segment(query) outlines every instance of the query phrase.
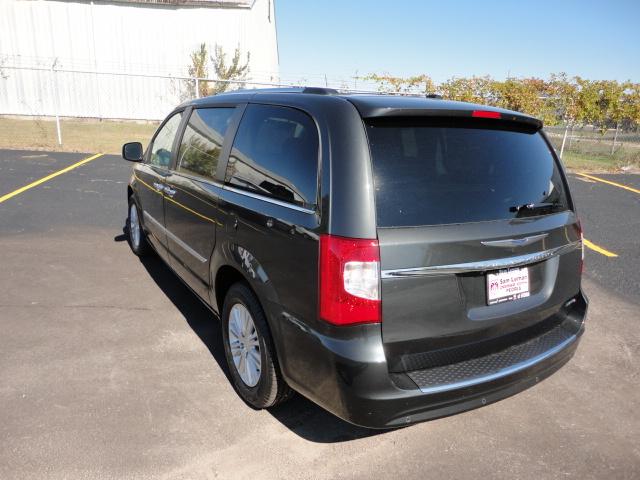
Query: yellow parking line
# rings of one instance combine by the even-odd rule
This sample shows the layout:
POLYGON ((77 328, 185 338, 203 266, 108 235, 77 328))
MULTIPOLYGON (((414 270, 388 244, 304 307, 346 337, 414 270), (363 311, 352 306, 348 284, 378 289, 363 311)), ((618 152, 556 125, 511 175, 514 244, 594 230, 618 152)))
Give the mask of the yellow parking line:
POLYGON ((583 241, 584 245, 588 248, 601 254, 607 257, 618 257, 618 255, 617 254, 607 250, 593 243, 585 238, 583 241))
POLYGON ((577 174, 590 179, 596 181, 615 186, 624 189, 640 194, 640 190, 628 186, 597 177, 583 173, 577 172, 577 174))
POLYGON ((0 203, 1 203, 25 191, 41 184, 80 166, 97 158, 105 154, 101 153, 99 153, 84 159, 63 169, 62 169, 42 178, 11 192, 0 197, 0 203))

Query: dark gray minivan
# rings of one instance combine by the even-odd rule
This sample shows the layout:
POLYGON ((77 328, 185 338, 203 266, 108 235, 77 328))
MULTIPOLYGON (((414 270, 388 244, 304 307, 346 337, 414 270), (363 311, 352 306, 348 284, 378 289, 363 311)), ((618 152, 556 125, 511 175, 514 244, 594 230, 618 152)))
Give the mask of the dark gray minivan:
POLYGON ((561 165, 536 118, 510 111, 431 98, 378 95, 344 95, 326 88, 296 88, 234 92, 183 103, 160 126, 145 152, 139 143, 124 144, 122 157, 135 163, 128 188, 128 230, 132 251, 141 256, 151 247, 220 319, 226 356, 235 390, 252 408, 268 408, 287 399, 294 390, 351 423, 374 428, 396 427, 485 405, 523 390, 555 372, 572 357, 584 328, 587 301, 580 288, 583 259, 581 228, 561 165))

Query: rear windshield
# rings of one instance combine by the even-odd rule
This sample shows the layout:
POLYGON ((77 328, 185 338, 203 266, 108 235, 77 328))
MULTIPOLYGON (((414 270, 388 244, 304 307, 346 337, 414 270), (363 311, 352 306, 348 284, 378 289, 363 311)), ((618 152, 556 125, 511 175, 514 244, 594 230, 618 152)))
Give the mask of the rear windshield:
POLYGON ((486 122, 448 124, 434 120, 413 121, 396 119, 368 122, 367 127, 373 164, 378 226, 383 227, 447 224, 486 221, 550 214, 568 209, 564 185, 560 173, 547 144, 538 132, 488 128, 486 122))

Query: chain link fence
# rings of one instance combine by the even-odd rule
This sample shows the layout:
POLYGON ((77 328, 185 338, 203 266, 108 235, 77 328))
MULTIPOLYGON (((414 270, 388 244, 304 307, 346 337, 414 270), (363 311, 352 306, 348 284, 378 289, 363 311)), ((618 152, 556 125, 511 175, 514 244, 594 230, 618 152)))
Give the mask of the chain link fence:
POLYGON ((626 131, 620 127, 612 129, 602 129, 592 126, 568 125, 560 125, 558 126, 545 126, 545 131, 549 139, 558 153, 565 160, 579 158, 588 159, 595 163, 610 164, 617 167, 640 166, 640 131, 626 131))
POLYGON ((126 141, 147 141, 161 120, 176 106, 184 101, 198 97, 208 92, 249 88, 285 86, 281 84, 250 81, 225 81, 207 78, 112 71, 108 72, 57 68, 55 64, 48 68, 41 67, 9 66, 0 64, 0 146, 12 148, 39 149, 48 148, 57 150, 118 152, 121 144, 126 141))
MULTIPOLYGON (((245 88, 293 87, 295 83, 266 82, 254 79, 232 80, 134 72, 85 70, 62 68, 54 61, 51 66, 8 64, 0 60, 0 147, 27 149, 45 149, 90 152, 118 153, 122 143, 129 141, 147 142, 161 120, 176 106, 185 101, 222 91, 230 91, 245 88)), ((375 91, 349 89, 342 85, 323 84, 336 87, 344 91, 365 93, 375 91)))
MULTIPOLYGON (((7 64, 0 59, 0 147, 26 149, 43 149, 92 152, 119 153, 122 143, 129 141, 148 142, 160 121, 177 105, 185 101, 224 90, 229 92, 240 88, 291 87, 296 83, 263 82, 253 79, 229 81, 209 78, 116 71, 98 71, 61 68, 54 61, 50 66, 7 64)), ((550 141, 566 162, 588 162, 605 167, 640 166, 640 133, 625 131, 621 128, 602 131, 591 126, 545 126, 550 141)), ((351 88, 345 81, 335 85, 324 81, 318 85, 333 87, 345 92, 378 92, 373 86, 361 84, 365 89, 351 88)))

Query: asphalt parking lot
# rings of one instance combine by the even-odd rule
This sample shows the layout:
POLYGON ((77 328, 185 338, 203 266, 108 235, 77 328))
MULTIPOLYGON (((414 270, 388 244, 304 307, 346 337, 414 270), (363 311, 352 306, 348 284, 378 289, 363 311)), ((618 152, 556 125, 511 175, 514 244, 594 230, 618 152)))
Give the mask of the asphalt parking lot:
POLYGON ((125 194, 130 165, 115 156, 102 156, 12 196, 11 192, 93 155, 3 150, 0 158, 0 479, 125 478, 202 479, 263 478, 563 478, 640 478, 640 175, 595 175, 630 189, 572 174, 570 180, 586 235, 596 249, 587 249, 584 285, 591 302, 586 333, 575 358, 555 375, 521 394, 477 410, 392 431, 369 431, 344 423, 299 396, 272 411, 252 411, 237 396, 227 379, 217 319, 154 257, 141 261, 130 253, 123 231, 126 208, 125 194))

